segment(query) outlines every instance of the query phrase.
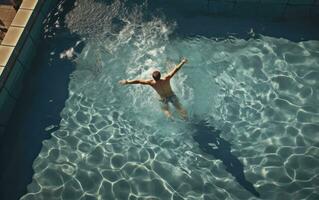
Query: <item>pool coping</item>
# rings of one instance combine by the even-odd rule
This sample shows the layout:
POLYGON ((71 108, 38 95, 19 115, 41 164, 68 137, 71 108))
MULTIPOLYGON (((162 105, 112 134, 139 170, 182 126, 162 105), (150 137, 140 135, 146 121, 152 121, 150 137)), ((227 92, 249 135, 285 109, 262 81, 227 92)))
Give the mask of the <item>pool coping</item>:
POLYGON ((58 0, 23 0, 2 41, 0 45, 0 136, 10 118, 22 88, 25 76, 31 67, 31 63, 34 57, 36 57, 36 48, 39 43, 43 30, 43 22, 50 9, 58 0))
POLYGON ((0 3, 0 45, 7 31, 7 29, 10 25, 15 16, 17 11, 16 11, 12 5, 9 5, 0 3))

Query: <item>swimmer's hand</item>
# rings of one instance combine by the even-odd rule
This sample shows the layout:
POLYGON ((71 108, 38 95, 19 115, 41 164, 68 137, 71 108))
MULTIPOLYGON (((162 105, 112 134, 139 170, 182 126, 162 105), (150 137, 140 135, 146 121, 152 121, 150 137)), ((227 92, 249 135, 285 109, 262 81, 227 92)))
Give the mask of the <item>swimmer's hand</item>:
POLYGON ((186 63, 189 61, 185 58, 182 58, 181 63, 185 64, 186 63))
POLYGON ((123 85, 127 84, 129 82, 126 80, 120 80, 119 83, 123 85))

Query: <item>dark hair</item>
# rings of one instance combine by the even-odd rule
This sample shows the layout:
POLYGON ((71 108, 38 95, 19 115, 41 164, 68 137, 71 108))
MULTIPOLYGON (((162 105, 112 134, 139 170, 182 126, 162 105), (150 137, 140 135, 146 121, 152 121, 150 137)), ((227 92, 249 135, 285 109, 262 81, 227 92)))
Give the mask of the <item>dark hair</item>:
POLYGON ((155 78, 153 79, 157 81, 160 80, 161 77, 161 73, 159 71, 155 71, 152 73, 152 77, 155 78))

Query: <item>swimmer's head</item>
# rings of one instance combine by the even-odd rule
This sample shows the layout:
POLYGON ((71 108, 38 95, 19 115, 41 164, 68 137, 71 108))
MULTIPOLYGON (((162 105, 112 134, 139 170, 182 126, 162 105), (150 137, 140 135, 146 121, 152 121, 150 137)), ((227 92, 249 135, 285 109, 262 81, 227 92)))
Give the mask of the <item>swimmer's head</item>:
POLYGON ((157 81, 160 80, 161 76, 161 73, 158 71, 154 71, 152 74, 153 79, 157 81))

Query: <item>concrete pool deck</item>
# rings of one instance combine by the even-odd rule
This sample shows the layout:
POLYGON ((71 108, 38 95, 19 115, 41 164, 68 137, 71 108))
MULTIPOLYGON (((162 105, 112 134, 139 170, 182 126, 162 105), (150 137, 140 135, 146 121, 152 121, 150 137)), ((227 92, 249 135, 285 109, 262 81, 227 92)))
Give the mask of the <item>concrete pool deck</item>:
POLYGON ((0 44, 3 39, 8 29, 16 14, 16 10, 10 5, 4 5, 0 4, 0 44))

